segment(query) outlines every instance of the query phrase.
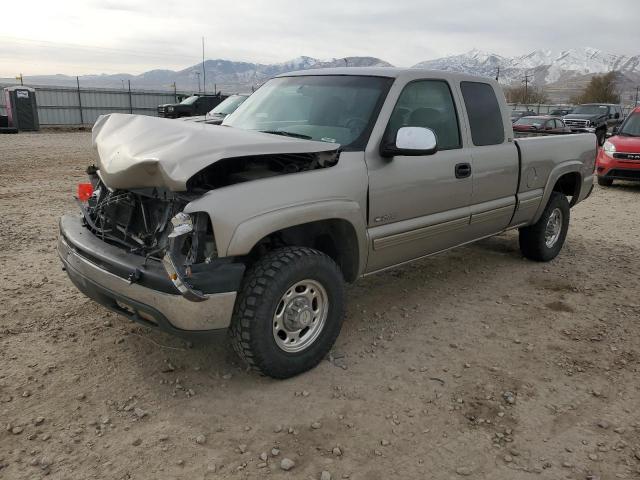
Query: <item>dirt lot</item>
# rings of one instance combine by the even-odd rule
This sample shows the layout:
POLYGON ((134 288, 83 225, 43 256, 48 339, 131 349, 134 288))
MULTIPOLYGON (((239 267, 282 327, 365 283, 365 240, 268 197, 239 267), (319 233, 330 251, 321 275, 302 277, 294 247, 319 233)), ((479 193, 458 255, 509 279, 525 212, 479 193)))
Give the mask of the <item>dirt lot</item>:
POLYGON ((596 189, 591 199, 572 210, 572 226, 561 257, 546 265, 522 259, 514 232, 364 280, 349 288, 349 314, 332 356, 313 371, 285 382, 262 378, 243 369, 224 337, 205 345, 194 345, 138 326, 103 309, 78 293, 62 272, 55 251, 58 216, 76 209, 70 195, 94 157, 88 132, 0 135, 0 424, 0 479, 119 479, 287 479, 318 479, 324 470, 334 479, 530 479, 593 479, 640 478, 640 184, 596 189), (286 457, 296 462, 292 471, 282 471, 279 464, 286 457))

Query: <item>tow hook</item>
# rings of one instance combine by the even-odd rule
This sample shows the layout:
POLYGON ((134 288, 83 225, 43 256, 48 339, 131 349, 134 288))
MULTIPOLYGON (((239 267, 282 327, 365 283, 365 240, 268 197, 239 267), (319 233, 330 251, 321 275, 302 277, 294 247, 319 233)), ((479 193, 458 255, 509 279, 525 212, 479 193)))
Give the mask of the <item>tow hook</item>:
POLYGON ((162 260, 165 268, 169 276, 173 283, 185 299, 195 302, 199 302, 207 300, 209 298, 201 292, 191 287, 184 278, 180 271, 176 266, 170 253, 166 253, 162 260))

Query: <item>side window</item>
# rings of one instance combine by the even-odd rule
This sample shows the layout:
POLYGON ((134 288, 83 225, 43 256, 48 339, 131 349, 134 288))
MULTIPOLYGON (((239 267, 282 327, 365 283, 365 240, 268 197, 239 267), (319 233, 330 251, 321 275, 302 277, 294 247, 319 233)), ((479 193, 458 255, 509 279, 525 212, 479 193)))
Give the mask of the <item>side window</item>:
POLYGON ((504 139, 504 128, 502 120, 502 115, 493 87, 489 84, 478 82, 461 82, 461 88, 470 124, 472 140, 474 145, 479 146, 494 145, 503 143, 504 139))
POLYGON ((438 143, 438 150, 456 149, 461 147, 460 133, 454 101, 448 84, 440 80, 421 80, 412 82, 405 86, 391 115, 387 129, 387 136, 395 139, 398 129, 404 126, 413 126, 429 128, 435 132, 438 143))

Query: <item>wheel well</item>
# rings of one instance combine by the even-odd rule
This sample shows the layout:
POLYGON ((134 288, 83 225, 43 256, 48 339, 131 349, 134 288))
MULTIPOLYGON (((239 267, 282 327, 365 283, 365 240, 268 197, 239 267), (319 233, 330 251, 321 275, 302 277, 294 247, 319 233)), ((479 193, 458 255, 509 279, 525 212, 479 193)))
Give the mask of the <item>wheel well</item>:
POLYGON ((554 191, 562 193, 566 196, 571 198, 570 206, 573 206, 577 201, 579 195, 582 179, 580 173, 576 172, 572 172, 563 175, 557 180, 552 190, 554 191))
POLYGON ((290 227, 271 233, 255 244, 248 256, 251 263, 268 251, 285 246, 301 246, 313 248, 324 253, 334 260, 341 270, 346 281, 351 282, 355 281, 358 275, 359 265, 359 249, 357 236, 354 227, 350 222, 340 219, 331 219, 302 224, 290 227))

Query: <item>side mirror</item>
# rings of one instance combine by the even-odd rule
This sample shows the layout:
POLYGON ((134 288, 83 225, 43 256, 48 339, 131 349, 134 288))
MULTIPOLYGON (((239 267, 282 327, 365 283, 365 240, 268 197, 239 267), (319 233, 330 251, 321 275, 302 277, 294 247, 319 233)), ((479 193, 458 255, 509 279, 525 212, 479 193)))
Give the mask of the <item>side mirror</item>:
POLYGON ((618 112, 617 112, 614 114, 614 118, 617 119, 621 118, 620 117, 620 113, 618 112))
POLYGON ((432 129, 421 127, 400 127, 397 132, 395 142, 383 141, 380 148, 380 154, 384 157, 391 157, 400 155, 409 156, 414 156, 431 155, 437 152, 437 139, 435 134, 432 129))

